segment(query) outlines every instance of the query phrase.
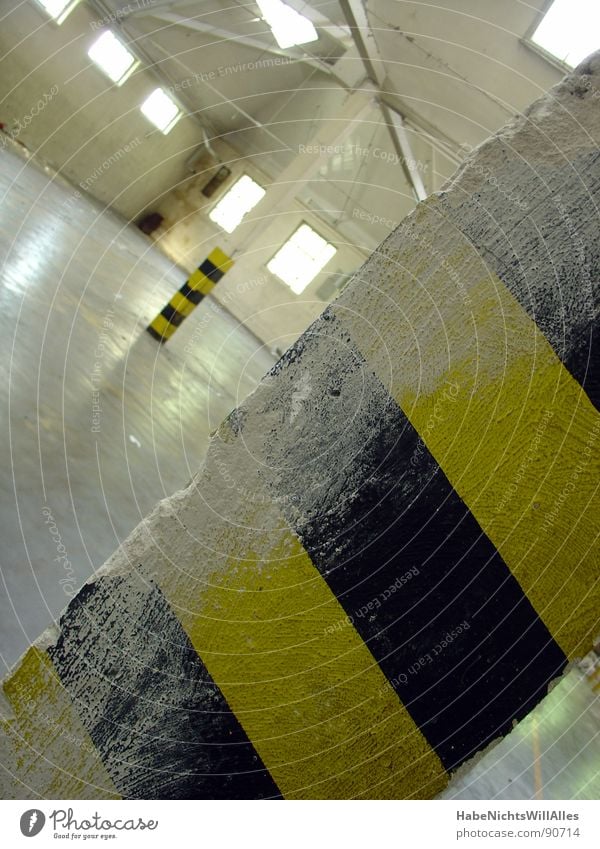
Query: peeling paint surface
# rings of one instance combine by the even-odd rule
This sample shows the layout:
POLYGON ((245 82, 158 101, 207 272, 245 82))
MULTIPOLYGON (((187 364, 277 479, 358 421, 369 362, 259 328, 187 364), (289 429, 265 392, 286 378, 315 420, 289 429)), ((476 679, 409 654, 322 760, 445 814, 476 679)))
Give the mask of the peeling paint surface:
POLYGON ((61 619, 61 635, 49 655, 60 678, 107 769, 123 796, 130 798, 182 799, 187 798, 267 798, 280 794, 232 712, 206 670, 160 591, 154 585, 118 577, 102 578, 83 588, 61 619))

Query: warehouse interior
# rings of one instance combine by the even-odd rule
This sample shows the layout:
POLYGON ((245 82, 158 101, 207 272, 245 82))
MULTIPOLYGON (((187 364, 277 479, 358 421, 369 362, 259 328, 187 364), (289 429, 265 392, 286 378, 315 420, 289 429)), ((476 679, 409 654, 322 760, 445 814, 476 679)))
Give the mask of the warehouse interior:
MULTIPOLYGON (((192 0, 6 0, 0 4, 0 156, 3 335, 1 528, 0 647, 3 677, 160 500, 185 487, 202 465, 211 436, 225 418, 255 390, 263 376, 336 297, 377 247, 426 198, 438 193, 473 150, 555 85, 599 45, 600 10, 586 0, 444 0, 435 4, 414 0, 207 0, 200 5, 192 0), (234 261, 191 313, 162 340, 145 331, 215 248, 234 261)), ((595 799, 600 791, 600 694, 592 651, 509 736, 460 773, 442 799, 595 799)), ((510 196, 506 203, 527 204, 527 197, 510 196)))

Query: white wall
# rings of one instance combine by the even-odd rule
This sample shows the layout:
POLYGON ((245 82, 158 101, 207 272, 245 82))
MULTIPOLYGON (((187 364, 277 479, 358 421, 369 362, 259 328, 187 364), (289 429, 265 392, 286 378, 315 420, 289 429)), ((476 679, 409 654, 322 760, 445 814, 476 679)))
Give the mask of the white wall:
POLYGON ((56 25, 33 0, 26 0, 2 19, 0 37, 0 119, 26 146, 52 165, 75 184, 88 181, 88 190, 99 200, 111 206, 130 220, 138 217, 142 211, 153 207, 159 195, 179 180, 185 172, 184 161, 202 141, 201 128, 191 117, 185 115, 167 136, 155 129, 139 111, 139 106, 159 83, 154 75, 145 69, 138 70, 120 87, 114 86, 87 57, 87 51, 101 32, 97 18, 86 4, 80 4, 60 26, 56 25), (35 106, 45 94, 47 102, 41 110, 35 106))

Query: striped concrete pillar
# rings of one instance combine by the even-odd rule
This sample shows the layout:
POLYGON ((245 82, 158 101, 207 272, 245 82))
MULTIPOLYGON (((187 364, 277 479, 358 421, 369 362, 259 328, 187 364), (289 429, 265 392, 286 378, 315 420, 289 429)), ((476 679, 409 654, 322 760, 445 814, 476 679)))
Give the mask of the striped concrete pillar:
POLYGON ((4 796, 121 796, 135 798, 429 798, 443 790, 454 770, 526 715, 570 662, 588 652, 598 631, 599 397, 594 355, 600 252, 597 204, 600 186, 600 56, 595 56, 470 156, 442 192, 424 202, 376 251, 337 300, 283 357, 253 395, 225 421, 211 443, 204 465, 187 489, 160 503, 66 610, 56 632, 49 632, 6 681, 1 758, 4 796))
POLYGON ((187 316, 191 313, 204 297, 208 295, 223 276, 233 266, 234 261, 219 248, 215 248, 193 273, 179 291, 175 293, 169 302, 153 320, 146 329, 154 338, 163 343, 169 339, 187 316))

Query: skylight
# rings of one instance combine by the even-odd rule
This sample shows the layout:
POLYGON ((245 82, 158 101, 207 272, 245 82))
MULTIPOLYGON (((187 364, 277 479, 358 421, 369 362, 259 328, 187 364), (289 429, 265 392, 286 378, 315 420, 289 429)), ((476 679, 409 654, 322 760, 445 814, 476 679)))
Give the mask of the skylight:
POLYGON ((60 25, 77 4, 78 0, 38 0, 38 2, 53 19, 60 25))
POLYGON ((297 294, 301 293, 336 253, 336 248, 324 239, 306 224, 302 224, 291 237, 279 250, 267 265, 268 270, 279 278, 297 294))
POLYGON ((88 55, 101 70, 115 83, 122 84, 133 70, 136 63, 135 57, 129 51, 111 31, 106 31, 97 39, 89 50, 88 55))
POLYGON ((163 89, 157 87, 144 102, 140 108, 145 117, 166 135, 170 131, 181 116, 180 110, 171 98, 167 95, 163 89))
POLYGON ((244 217, 265 196, 265 190, 248 175, 244 175, 231 187, 209 213, 209 218, 228 233, 232 233, 240 223, 244 217))
POLYGON ((300 45, 318 40, 318 34, 311 21, 284 3, 280 0, 256 0, 264 19, 269 25, 280 48, 284 49, 296 45, 300 45))
POLYGON ((600 46, 600 3, 596 0, 554 0, 552 5, 533 34, 532 42, 573 68, 600 46))

